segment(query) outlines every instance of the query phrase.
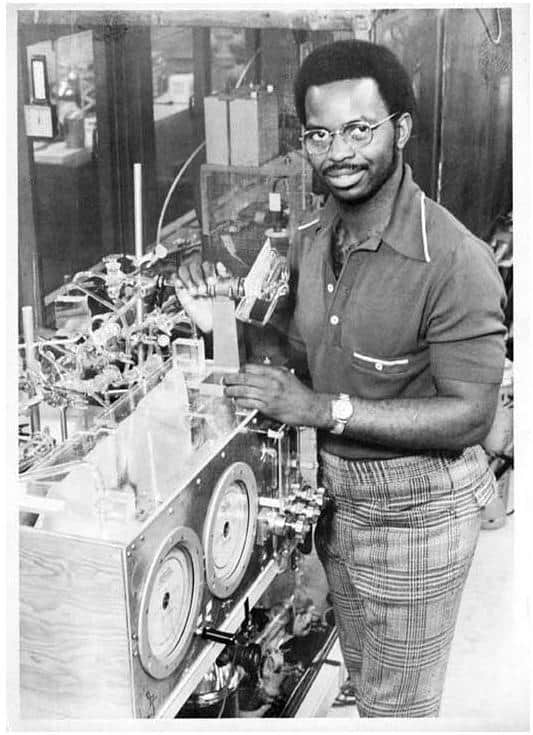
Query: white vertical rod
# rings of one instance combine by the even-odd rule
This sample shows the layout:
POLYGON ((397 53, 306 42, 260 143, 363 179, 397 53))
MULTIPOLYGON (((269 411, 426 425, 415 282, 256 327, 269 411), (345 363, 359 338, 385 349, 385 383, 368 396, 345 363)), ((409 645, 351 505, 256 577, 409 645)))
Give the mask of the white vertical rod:
POLYGON ((33 306, 28 305, 22 307, 23 334, 24 338, 26 361, 26 365, 28 369, 35 369, 34 338, 33 306))
MULTIPOLYGON (((25 347, 26 365, 26 369, 30 372, 37 372, 37 367, 35 355, 34 336, 34 330, 33 309, 32 305, 22 306, 23 335, 25 347)), ((40 431, 40 414, 39 405, 31 406, 30 415, 31 430, 32 434, 40 431)))
MULTIPOLYGON (((143 222, 142 199, 142 163, 133 163, 134 185, 134 219, 135 241, 135 259, 136 267, 140 269, 140 265, 143 254, 143 222)), ((139 293, 136 306, 137 308, 136 314, 137 322, 139 325, 143 319, 143 302, 140 294, 141 278, 139 269, 138 281, 139 293)))

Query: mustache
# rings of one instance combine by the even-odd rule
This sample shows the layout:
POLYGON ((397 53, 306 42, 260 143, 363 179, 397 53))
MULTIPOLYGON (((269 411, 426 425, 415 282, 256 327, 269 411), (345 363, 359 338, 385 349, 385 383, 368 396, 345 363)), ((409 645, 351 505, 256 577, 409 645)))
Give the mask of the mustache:
POLYGON ((332 164, 325 167, 322 171, 322 175, 326 176, 332 173, 336 173, 343 172, 343 173, 350 172, 357 172, 367 168, 366 166, 350 164, 338 165, 332 164))

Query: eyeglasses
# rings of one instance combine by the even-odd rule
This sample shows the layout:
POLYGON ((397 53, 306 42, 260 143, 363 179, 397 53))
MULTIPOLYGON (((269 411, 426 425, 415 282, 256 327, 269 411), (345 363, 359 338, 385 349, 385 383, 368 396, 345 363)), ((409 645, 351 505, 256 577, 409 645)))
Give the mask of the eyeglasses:
POLYGON ((352 146, 354 150, 362 148, 370 144, 373 138, 373 131, 386 122, 399 114, 393 113, 375 124, 371 124, 363 120, 357 120, 349 121, 344 124, 337 130, 331 131, 326 128, 313 128, 306 130, 300 138, 306 151, 310 156, 317 155, 323 155, 328 152, 333 142, 334 136, 339 134, 345 143, 352 146))

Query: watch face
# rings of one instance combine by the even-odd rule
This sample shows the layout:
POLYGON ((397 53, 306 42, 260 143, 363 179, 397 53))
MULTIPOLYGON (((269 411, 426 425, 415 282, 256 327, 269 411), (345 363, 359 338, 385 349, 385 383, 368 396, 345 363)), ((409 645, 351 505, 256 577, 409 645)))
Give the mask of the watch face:
POLYGON ((347 421, 351 416, 353 412, 353 406, 349 400, 336 400, 332 402, 332 411, 334 419, 340 421, 347 421))

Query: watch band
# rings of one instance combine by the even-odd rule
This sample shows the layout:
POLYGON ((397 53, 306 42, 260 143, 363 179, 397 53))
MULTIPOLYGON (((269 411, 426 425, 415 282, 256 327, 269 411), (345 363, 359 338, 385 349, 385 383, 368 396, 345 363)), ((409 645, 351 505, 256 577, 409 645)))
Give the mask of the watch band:
POLYGON ((342 435, 345 429, 347 423, 353 414, 353 405, 348 394, 340 393, 337 399, 331 400, 331 407, 332 417, 334 421, 334 425, 329 432, 335 435, 342 435))
POLYGON ((340 435, 344 433, 344 430, 347 422, 346 421, 336 420, 334 425, 332 429, 330 429, 330 433, 336 435, 340 435))

